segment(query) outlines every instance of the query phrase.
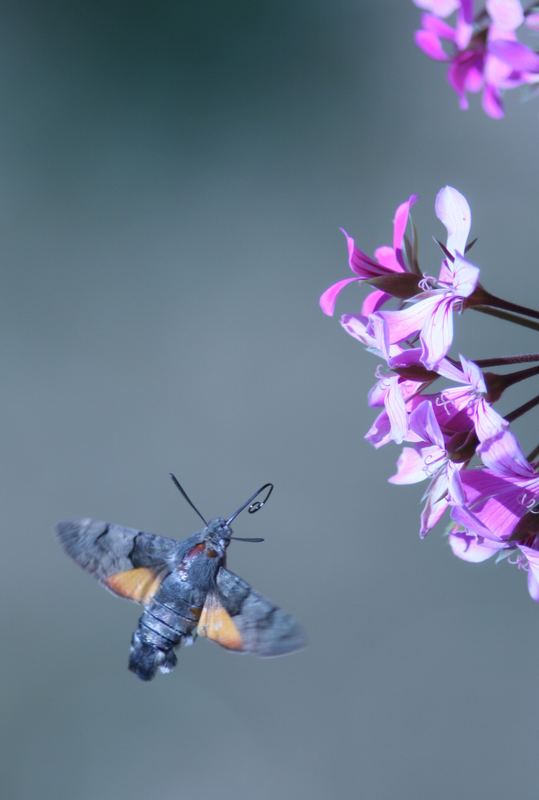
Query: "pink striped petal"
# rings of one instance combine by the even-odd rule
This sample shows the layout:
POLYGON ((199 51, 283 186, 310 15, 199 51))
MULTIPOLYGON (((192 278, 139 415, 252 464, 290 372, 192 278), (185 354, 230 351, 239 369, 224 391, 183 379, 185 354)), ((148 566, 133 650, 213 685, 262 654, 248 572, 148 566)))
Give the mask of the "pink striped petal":
POLYGON ((461 354, 459 356, 464 380, 460 382, 467 383, 477 392, 482 393, 486 393, 486 386, 482 370, 478 367, 476 363, 468 359, 461 354))
MULTIPOLYGON (((480 444, 477 451, 486 467, 494 473, 510 480, 527 481, 535 479, 539 481, 539 477, 527 460, 522 451, 516 438, 511 431, 505 429, 484 441, 480 444)), ((506 428, 508 423, 503 419, 506 428)))
POLYGON ((507 540, 526 511, 521 499, 522 491, 519 487, 510 482, 483 469, 469 469, 461 471, 461 478, 466 494, 466 508, 454 506, 451 513, 452 518, 470 531, 491 540, 507 540))
POLYGON ((469 297, 475 290, 479 281, 480 269, 468 261, 457 254, 454 262, 452 266, 453 270, 453 287, 456 295, 462 298, 469 297))
POLYGON ((464 505, 466 498, 464 488, 461 479, 460 472, 462 468, 462 464, 456 464, 450 461, 447 461, 446 466, 446 472, 448 484, 448 494, 452 503, 459 506, 464 505))
POLYGON ((410 416, 409 425, 410 429, 423 441, 436 446, 438 451, 435 457, 439 458, 440 453, 444 451, 444 438, 430 402, 424 399, 417 407, 410 416))
POLYGON ((396 343, 408 338, 418 333, 424 325, 426 320, 431 316, 436 306, 440 301, 439 296, 431 296, 410 304, 404 308, 396 311, 380 311, 372 316, 382 319, 387 328, 388 334, 388 340, 390 344, 396 343))
POLYGON ((387 379, 389 386, 384 402, 391 426, 391 435, 394 442, 398 444, 402 443, 408 430, 408 417, 403 396, 400 390, 398 377, 387 379))
POLYGON ((508 422, 484 399, 480 398, 469 407, 471 411, 470 415, 473 421, 475 429, 479 442, 486 442, 489 440, 493 440, 503 434, 503 432, 508 426, 508 422))
POLYGON ((428 370, 435 370, 441 359, 446 355, 450 348, 453 340, 453 306, 456 301, 452 296, 437 300, 431 314, 426 319, 420 334, 420 339, 422 347, 422 362, 428 370))

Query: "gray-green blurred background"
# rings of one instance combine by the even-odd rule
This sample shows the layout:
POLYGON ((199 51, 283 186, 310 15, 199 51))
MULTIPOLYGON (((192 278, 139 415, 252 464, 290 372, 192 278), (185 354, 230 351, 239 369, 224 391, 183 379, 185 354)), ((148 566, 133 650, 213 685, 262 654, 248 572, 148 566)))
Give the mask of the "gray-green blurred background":
MULTIPOLYGON (((398 449, 375 452, 362 439, 373 415, 365 403, 376 361, 318 310, 318 295, 348 271, 341 225, 368 251, 391 240, 393 209, 414 190, 422 197, 413 215, 422 235, 422 267, 433 274, 440 259, 430 237, 444 234, 432 211, 436 190, 450 182, 468 197, 479 242, 472 253, 490 290, 532 304, 537 291, 537 156, 539 104, 509 97, 507 120, 493 123, 477 106, 461 114, 441 66, 427 60, 412 44, 420 13, 410 2, 343 0, 59 2, 0 2, 0 201, 2 417, 0 495, 2 518, 1 796, 7 800, 78 800, 360 798, 376 800, 537 797, 539 609, 527 596, 525 575, 509 565, 467 565, 453 558, 440 530, 421 544, 417 532, 421 489, 388 486, 398 449), (167 479, 174 469, 206 516, 229 513, 260 484, 271 479, 277 488, 264 512, 237 520, 237 535, 267 537, 264 545, 232 544, 229 566, 304 622, 311 643, 300 655, 266 661, 230 654, 204 641, 181 653, 176 672, 145 686, 126 670, 128 646, 140 609, 110 596, 65 557, 52 532, 57 519, 88 515, 183 538, 198 528, 198 520, 167 479)), ((471 313, 458 320, 456 349, 474 357, 537 350, 531 334, 471 313)), ((338 312, 358 310, 362 292, 354 287, 341 297, 338 312)), ((527 452, 536 444, 533 419, 517 427, 527 452)), ((533 393, 528 387, 511 395, 501 410, 508 411, 533 393)))

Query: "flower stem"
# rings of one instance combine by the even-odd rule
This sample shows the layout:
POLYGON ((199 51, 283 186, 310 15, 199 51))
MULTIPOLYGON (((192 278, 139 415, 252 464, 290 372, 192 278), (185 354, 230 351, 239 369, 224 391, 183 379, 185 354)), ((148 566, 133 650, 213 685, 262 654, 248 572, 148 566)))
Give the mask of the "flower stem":
POLYGON ((472 306, 473 309, 485 314, 494 316, 536 331, 539 331, 539 322, 536 322, 496 308, 477 305, 479 306, 472 306))
POLYGON ((512 312, 537 319, 539 319, 539 311, 523 306, 519 305, 498 297, 481 288, 481 300, 483 304, 504 310, 510 312, 512 312))
POLYGON ((509 422, 513 421, 527 412, 539 404, 539 394, 526 403, 517 408, 513 411, 506 415, 505 414, 505 419, 509 422))
POLYGON ((505 389, 521 381, 539 374, 539 366, 536 366, 527 369, 521 370, 502 376, 497 377, 503 381, 505 389))
POLYGON ((523 355, 485 359, 472 359, 476 365, 483 368, 509 365, 539 361, 539 354, 525 354, 523 355))
POLYGON ((527 461, 532 462, 539 454, 539 445, 537 445, 530 453, 527 457, 527 461))

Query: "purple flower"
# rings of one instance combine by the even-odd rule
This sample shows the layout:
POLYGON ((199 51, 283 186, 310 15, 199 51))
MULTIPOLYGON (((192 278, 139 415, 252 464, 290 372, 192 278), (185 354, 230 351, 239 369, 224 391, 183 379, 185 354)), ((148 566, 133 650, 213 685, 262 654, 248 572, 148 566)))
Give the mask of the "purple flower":
POLYGON ((395 311, 378 311, 374 316, 382 320, 386 327, 386 336, 389 344, 399 343, 419 335, 422 348, 422 361, 427 369, 434 370, 450 349, 453 338, 453 312, 462 310, 464 302, 475 292, 479 278, 479 268, 467 261, 462 255, 470 229, 471 217, 469 206, 465 198, 456 190, 448 186, 438 192, 435 206, 436 214, 447 229, 447 249, 452 255, 453 260, 444 259, 438 278, 425 277, 422 281, 425 290, 413 298, 405 308, 395 311))
MULTIPOLYGON (((487 442, 507 428, 508 424, 494 409, 486 399, 487 389, 483 375, 479 367, 473 362, 460 355, 461 369, 446 359, 438 365, 438 372, 441 376, 451 380, 459 385, 455 387, 450 387, 442 391, 435 400, 436 406, 440 408, 441 416, 445 415, 454 422, 463 411, 474 427, 479 442, 487 442)), ((455 430, 463 430, 467 427, 459 420, 461 424, 457 426, 455 430)))
POLYGON ((397 463, 397 472, 388 480, 395 484, 409 484, 431 479, 424 497, 425 503, 421 516, 420 536, 423 538, 437 523, 450 505, 462 505, 466 499, 461 483, 459 473, 464 465, 455 463, 450 460, 442 432, 429 401, 424 401, 410 414, 408 439, 413 439, 413 446, 403 448, 397 463))
POLYGON ((525 457, 515 437, 509 430, 505 429, 497 435, 479 445, 478 452, 486 467, 479 469, 470 469, 462 473, 462 480, 465 490, 466 500, 463 506, 452 509, 451 516, 460 525, 465 528, 467 533, 476 535, 484 539, 503 544, 512 536, 518 526, 520 540, 526 539, 528 532, 522 522, 525 518, 529 521, 529 514, 533 521, 533 513, 539 500, 539 475, 525 457))
POLYGON ((459 97, 461 109, 468 109, 467 93, 476 93, 483 90, 483 110, 493 118, 503 117, 502 91, 539 80, 539 56, 532 49, 517 41, 515 30, 526 20, 519 0, 487 0, 485 13, 478 16, 479 22, 473 24, 473 3, 469 0, 453 3, 432 2, 413 0, 417 5, 430 11, 422 16, 422 27, 415 35, 416 44, 432 59, 449 62, 448 80, 459 97), (457 12, 457 25, 453 29, 445 20, 452 5, 457 12), (444 43, 449 44, 449 52, 444 48, 444 43))
POLYGON ((480 447, 483 460, 491 465, 491 469, 465 471, 462 476, 466 495, 466 506, 452 509, 452 516, 457 522, 457 527, 448 535, 453 554, 466 561, 479 563, 495 555, 505 555, 521 569, 527 572, 529 593, 534 600, 539 602, 539 476, 525 458, 514 436, 508 430, 495 440, 480 447))
MULTIPOLYGON (((337 298, 340 293, 348 284, 358 281, 366 281, 398 273, 404 273, 408 271, 403 254, 403 242, 411 207, 416 203, 417 195, 411 195, 407 200, 399 205, 395 213, 393 229, 393 246, 380 246, 375 252, 373 259, 356 246, 354 239, 341 229, 346 239, 348 250, 349 267, 355 276, 341 280, 330 286, 320 297, 320 306, 323 312, 329 316, 333 315, 337 298)), ((361 314, 366 316, 384 304, 392 295, 378 289, 369 294, 362 304, 361 314)))
MULTIPOLYGON (((510 356, 491 356, 475 363, 461 355, 458 360, 447 355, 452 343, 454 312, 478 307, 504 319, 536 329, 539 312, 495 296, 479 285, 479 269, 465 258, 472 219, 468 202, 457 190, 446 185, 436 196, 435 212, 447 231, 446 244, 439 243, 444 255, 437 278, 424 274, 418 265, 416 229, 411 242, 404 235, 414 195, 398 207, 394 222, 393 247, 381 247, 371 259, 346 235, 352 276, 331 286, 320 300, 323 312, 333 315, 336 299, 343 287, 354 281, 367 281, 374 289, 363 304, 360 314, 344 314, 339 321, 346 332, 384 362, 376 370, 377 381, 368 393, 368 406, 381 410, 365 437, 376 449, 390 442, 404 444, 391 483, 403 485, 428 480, 420 522, 420 536, 424 538, 448 510, 453 521, 448 540, 455 555, 469 562, 482 562, 494 556, 508 560, 527 572, 530 595, 539 602, 539 464, 527 461, 508 424, 539 404, 539 394, 503 417, 492 406, 509 387, 539 374, 539 353, 510 356), (507 373, 483 372, 481 367, 509 366, 528 362, 538 365, 507 373), (447 383, 436 392, 428 392, 432 383, 440 378, 447 383), (400 301, 400 307, 382 308, 390 298, 400 301)), ((499 58, 520 58, 520 68, 528 67, 527 55, 509 35, 520 18, 520 4, 491 1, 486 8, 504 35, 500 37, 499 58)), ((445 24, 439 17, 458 11, 458 45, 463 48, 472 42, 471 3, 442 0, 416 0, 417 4, 436 13, 438 29, 445 24)), ((529 457, 531 461, 539 455, 537 446, 529 457)))

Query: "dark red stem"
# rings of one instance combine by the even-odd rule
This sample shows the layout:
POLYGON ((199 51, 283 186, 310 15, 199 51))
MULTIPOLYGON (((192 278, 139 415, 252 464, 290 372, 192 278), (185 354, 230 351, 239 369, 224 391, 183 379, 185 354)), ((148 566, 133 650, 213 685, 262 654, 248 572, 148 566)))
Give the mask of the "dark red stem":
POLYGON ((484 368, 509 365, 539 361, 539 354, 527 354, 523 355, 486 359, 472 359, 477 366, 484 368))
POLYGON ((516 409, 505 416, 505 419, 509 422, 511 422, 518 418, 539 404, 539 395, 538 395, 529 401, 516 409))

